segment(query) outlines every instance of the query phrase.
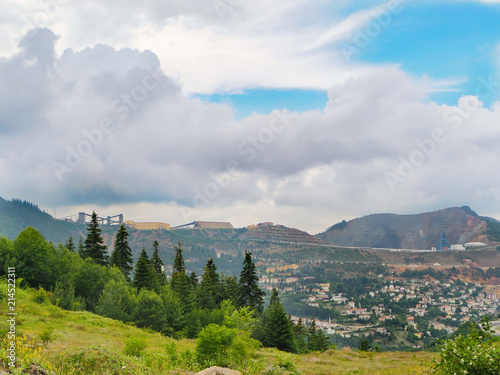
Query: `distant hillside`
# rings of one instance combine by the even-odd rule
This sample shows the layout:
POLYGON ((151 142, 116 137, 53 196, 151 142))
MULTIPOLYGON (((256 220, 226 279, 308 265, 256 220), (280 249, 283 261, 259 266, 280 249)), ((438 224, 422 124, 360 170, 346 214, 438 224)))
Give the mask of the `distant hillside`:
POLYGON ((316 237, 311 235, 306 232, 293 228, 289 228, 282 225, 273 225, 273 223, 262 223, 255 226, 250 226, 246 232, 238 237, 242 239, 265 240, 275 241, 290 242, 309 244, 314 244, 323 243, 323 241, 316 237))
POLYGON ((55 219, 50 215, 42 211, 35 205, 29 202, 16 199, 8 201, 0 197, 0 236, 4 236, 12 240, 14 240, 20 232, 29 226, 33 227, 39 231, 47 240, 56 244, 66 242, 67 238, 71 235, 76 238, 80 237, 81 230, 85 231, 85 226, 74 223, 67 222, 55 219))
POLYGON ((407 249, 430 249, 437 246, 440 233, 444 229, 450 244, 463 244, 467 242, 478 241, 487 243, 500 240, 500 222, 491 218, 481 217, 468 207, 455 207, 432 212, 412 215, 380 214, 374 214, 352 220, 348 222, 344 221, 333 226, 325 232, 317 235, 321 239, 331 244, 342 246, 407 249))

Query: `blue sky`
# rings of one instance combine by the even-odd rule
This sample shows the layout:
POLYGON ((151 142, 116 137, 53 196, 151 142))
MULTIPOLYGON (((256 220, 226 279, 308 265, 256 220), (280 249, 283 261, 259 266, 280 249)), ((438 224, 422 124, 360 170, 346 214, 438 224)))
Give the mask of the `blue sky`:
MULTIPOLYGON (((359 56, 360 60, 369 63, 381 63, 402 64, 402 69, 411 74, 418 76, 426 75, 438 80, 465 81, 455 86, 456 91, 447 93, 436 93, 431 98, 439 103, 456 104, 459 97, 465 94, 474 95, 479 77, 498 76, 498 57, 497 46, 500 41, 500 6, 469 2, 460 3, 447 1, 448 2, 415 2, 405 4, 403 9, 371 44, 362 50, 359 56)), ((487 105, 493 103, 493 97, 485 101, 487 105)))
MULTIPOLYGON (((429 99, 441 104, 456 105, 461 95, 475 95, 477 85, 481 83, 480 78, 487 81, 498 80, 499 75, 497 46, 500 42, 500 5, 468 1, 406 1, 401 4, 402 9, 400 13, 391 15, 391 20, 367 46, 360 49, 360 53, 353 55, 352 64, 379 65, 387 64, 400 65, 405 72, 416 77, 428 77, 434 80, 443 82, 440 89, 429 94, 429 99)), ((210 102, 230 104, 234 109, 236 118, 240 119, 254 112, 265 114, 284 107, 301 112, 306 110, 323 109, 328 99, 326 90, 289 89, 268 87, 260 89, 248 89, 241 93, 235 94, 220 92, 209 95, 198 95, 203 99, 210 102)), ((335 6, 335 17, 347 17, 352 14, 374 6, 372 1, 360 1, 353 4, 346 3, 344 7, 335 6)), ((480 97, 487 107, 500 97, 492 95, 488 97, 480 97)), ((356 31, 344 43, 353 43, 355 36, 364 31, 364 25, 356 31)), ((324 14, 320 20, 325 23, 339 20, 328 20, 324 14)), ((327 15, 330 8, 327 3, 323 9, 327 15)), ((340 47, 336 44, 328 48, 335 49, 340 47)), ((378 22, 376 18, 370 22, 378 22)))
POLYGON ((234 110, 235 119, 241 119, 249 116, 253 113, 268 114, 274 110, 289 109, 300 112, 316 109, 323 109, 328 99, 326 91, 301 89, 247 89, 243 93, 235 94, 227 94, 221 93, 209 95, 194 95, 205 101, 216 103, 224 103, 230 105, 234 110))

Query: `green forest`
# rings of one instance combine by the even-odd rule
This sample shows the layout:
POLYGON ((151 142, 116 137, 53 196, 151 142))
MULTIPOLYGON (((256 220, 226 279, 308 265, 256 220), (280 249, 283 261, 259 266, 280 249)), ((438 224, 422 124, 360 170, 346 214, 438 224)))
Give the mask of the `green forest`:
MULTIPOLYGON (((214 258, 208 258, 201 275, 186 271, 182 242, 176 244, 171 278, 165 275, 165 265, 159 255, 159 244, 155 239, 148 248, 144 247, 134 265, 127 229, 122 225, 116 233, 111 254, 104 243, 95 212, 86 229, 86 235, 77 242, 70 235, 65 244, 55 245, 49 242, 34 228, 28 227, 13 240, 0 237, 0 277, 7 279, 15 275, 18 292, 31 295, 30 300, 42 307, 33 309, 42 314, 45 309, 50 316, 63 317, 61 313, 51 312, 53 307, 78 314, 89 313, 114 321, 174 340, 196 340, 195 348, 180 352, 173 340, 165 348, 166 353, 161 366, 189 369, 199 369, 215 365, 241 369, 253 369, 248 373, 299 373, 292 360, 280 358, 264 372, 264 359, 256 353, 268 348, 299 355, 329 351, 333 355, 339 351, 322 329, 317 329, 314 318, 307 327, 300 319, 294 324, 284 307, 277 290, 273 289, 266 306, 251 252, 243 251, 239 277, 219 273, 214 258)), ((149 361, 144 351, 149 344, 137 334, 126 340, 122 355, 149 361)), ((87 373, 95 364, 87 364, 78 371, 72 366, 85 360, 73 352, 71 359, 59 357, 56 361, 61 373, 87 373)), ((333 292, 347 291, 357 289, 360 283, 342 279, 341 275, 325 274, 325 278, 333 283, 333 292)), ((466 337, 475 334, 475 340, 486 347, 496 359, 499 355, 498 346, 492 338, 480 336, 475 327, 466 337)), ((361 339, 356 344, 358 353, 370 352, 371 358, 378 349, 372 342, 361 339)), ((35 343, 24 336, 18 340, 20 350, 34 350, 33 356, 39 355, 35 343)), ((43 349, 53 338, 53 328, 47 326, 39 335, 43 349)), ((4 284, 0 292, 3 303, 12 294, 4 284)), ((9 368, 4 349, 2 349, 2 367, 9 368)), ((5 343, 8 330, 5 326, 0 333, 5 343)), ((52 364, 40 360, 36 364, 51 368, 52 364)), ((97 356, 104 355, 101 348, 93 349, 97 356)), ((100 370, 94 373, 110 374, 119 372, 100 370)), ((111 324, 109 320, 102 323, 93 323, 101 327, 111 324)), ((364 278, 361 283, 365 288, 370 280, 364 278)), ((435 368, 447 368, 441 361, 435 368)), ((156 373, 146 371, 138 370, 134 373, 156 373)), ((453 342, 462 339, 460 334, 453 342)), ((29 367, 34 363, 23 363, 29 367)), ((39 322, 47 319, 38 317, 39 322)), ((321 273, 315 273, 321 279, 321 273)))

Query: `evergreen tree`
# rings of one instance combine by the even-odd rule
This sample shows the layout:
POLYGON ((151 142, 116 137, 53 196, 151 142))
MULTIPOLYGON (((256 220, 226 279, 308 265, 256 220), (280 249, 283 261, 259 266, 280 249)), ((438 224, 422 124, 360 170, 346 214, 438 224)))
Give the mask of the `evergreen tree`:
POLYGON ((83 259, 87 258, 86 254, 85 245, 83 238, 84 237, 80 237, 79 240, 77 250, 78 253, 82 258, 83 259))
POLYGON ((234 306, 238 305, 238 281, 236 276, 225 276, 222 272, 221 277, 221 294, 222 292, 221 299, 222 301, 226 300, 230 300, 234 306))
POLYGON ((156 274, 160 283, 160 284, 164 285, 166 282, 166 276, 164 270, 164 264, 160 257, 159 256, 158 247, 159 249, 159 244, 157 240, 155 240, 153 244, 153 255, 151 261, 156 274))
POLYGON ((112 252, 111 259, 111 265, 114 265, 120 269, 124 275, 127 281, 130 281, 130 273, 133 269, 132 262, 133 264, 132 252, 130 247, 128 243, 128 237, 129 235, 124 225, 122 224, 119 229, 116 235, 113 253, 112 252))
POLYGON ((174 261, 173 267, 175 271, 174 273, 185 273, 185 265, 183 257, 183 253, 182 244, 179 242, 177 246, 174 245, 174 249, 176 250, 176 255, 174 261))
POLYGON ((90 257, 95 262, 100 265, 107 265, 108 261, 107 247, 105 246, 101 233, 97 219, 97 215, 94 210, 92 216, 91 221, 88 225, 87 232, 88 232, 87 237, 85 241, 85 253, 86 257, 90 257))
POLYGON ((283 351, 293 352, 297 352, 297 347, 295 339, 289 319, 280 301, 277 290, 273 287, 270 303, 265 314, 266 318, 265 327, 265 340, 264 344, 267 346, 276 348, 283 351))
POLYGON ((317 330, 316 326, 315 319, 313 318, 311 326, 309 330, 307 345, 307 349, 310 351, 322 351, 326 350, 329 346, 329 338, 325 334, 322 329, 317 330))
POLYGON ((360 341, 360 345, 358 347, 358 351, 371 351, 372 349, 372 348, 369 342, 366 338, 365 338, 360 341))
POLYGON ((76 251, 76 247, 72 236, 70 235, 67 241, 65 246, 69 251, 74 252, 76 251))
POLYGON ((206 265, 204 268, 204 271, 199 289, 198 290, 198 306, 202 308, 204 307, 206 308, 213 309, 220 305, 221 300, 220 281, 219 276, 217 272, 217 268, 212 258, 209 258, 206 265))
POLYGON ((306 329, 302 321, 302 318, 299 317, 297 324, 293 326, 293 330, 295 335, 297 346, 298 353, 305 353, 307 352, 306 339, 306 329))
POLYGON ((264 300, 263 296, 266 294, 259 288, 258 283, 259 279, 256 273, 255 265, 252 260, 250 252, 245 251, 245 257, 240 275, 238 286, 238 305, 242 307, 247 306, 259 313, 263 312, 264 300))
POLYGON ((157 283, 157 279, 150 261, 148 256, 144 247, 143 248, 135 266, 133 284, 139 291, 142 288, 153 289, 157 283))
POLYGON ((189 280, 192 288, 195 289, 198 287, 198 278, 195 272, 196 271, 192 271, 189 276, 189 280))
POLYGON ((190 312, 193 308, 193 297, 192 293, 193 289, 189 278, 186 273, 184 261, 182 253, 183 253, 182 244, 179 242, 177 246, 173 246, 176 251, 176 255, 174 261, 174 271, 172 275, 171 283, 171 287, 173 291, 179 299, 184 313, 190 312))
POLYGON ((280 303, 279 295, 277 289, 275 288, 273 288, 270 298, 269 308, 275 305, 280 303))
POLYGON ((311 326, 309 329, 308 334, 307 347, 308 351, 315 351, 316 349, 316 341, 317 331, 316 326, 315 319, 313 316, 311 326))

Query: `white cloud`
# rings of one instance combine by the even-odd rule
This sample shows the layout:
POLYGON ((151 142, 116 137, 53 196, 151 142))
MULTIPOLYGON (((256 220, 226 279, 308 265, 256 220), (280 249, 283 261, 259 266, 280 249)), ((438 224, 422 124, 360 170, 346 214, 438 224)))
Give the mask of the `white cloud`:
MULTIPOLYGON (((382 5, 355 14, 345 20, 335 14, 335 7, 329 5, 330 14, 326 18, 321 13, 324 2, 313 3, 302 0, 287 1, 281 0, 272 2, 257 0, 251 2, 226 0, 202 1, 198 0, 157 2, 149 1, 139 3, 129 0, 119 0, 100 2, 92 0, 81 2, 62 0, 52 0, 52 7, 29 0, 17 2, 8 0, 5 7, 9 13, 9 21, 4 23, 4 37, 0 39, 0 49, 5 57, 19 50, 14 47, 27 30, 36 26, 49 28, 61 37, 56 48, 59 55, 67 48, 79 50, 99 44, 111 45, 117 48, 132 47, 140 50, 151 49, 158 56, 165 72, 181 82, 185 93, 208 93, 239 90, 251 87, 293 87, 322 89, 326 90, 333 84, 342 82, 348 78, 375 68, 348 63, 337 43, 352 35, 354 31, 379 15, 383 10, 382 5), (215 4, 227 4, 223 15, 215 4)), ((339 9, 345 1, 338 4, 339 9)))
POLYGON ((157 220, 178 224, 191 220, 229 220, 240 226, 265 220, 317 232, 342 219, 375 212, 418 212, 447 206, 468 204, 482 214, 492 214, 499 197, 500 177, 494 171, 498 161, 500 105, 487 110, 473 97, 462 97, 458 107, 440 106, 427 100, 428 80, 408 76, 399 67, 385 67, 330 87, 328 105, 321 111, 259 115, 236 121, 229 106, 205 103, 185 96, 177 82, 158 71, 161 62, 153 52, 128 49, 119 50, 103 45, 78 51, 66 50, 59 58, 53 54, 56 37, 48 30, 40 30, 24 43, 19 53, 0 61, 0 73, 4 78, 0 87, 0 174, 2 178, 1 196, 26 198, 46 208, 56 207, 60 215, 93 208, 107 214, 124 213, 128 218, 138 220, 157 220), (387 180, 387 171, 397 177, 390 186, 387 180))

